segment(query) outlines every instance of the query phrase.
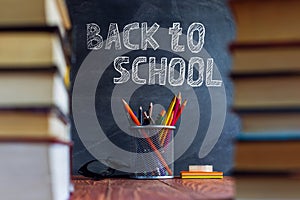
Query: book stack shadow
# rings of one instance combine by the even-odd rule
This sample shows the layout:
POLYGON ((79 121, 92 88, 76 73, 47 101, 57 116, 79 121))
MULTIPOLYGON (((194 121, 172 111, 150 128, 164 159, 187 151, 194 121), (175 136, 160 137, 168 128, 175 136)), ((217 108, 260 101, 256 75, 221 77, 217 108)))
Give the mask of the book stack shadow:
POLYGON ((292 0, 283 1, 277 0, 260 1, 256 0, 231 0, 229 4, 236 22, 237 37, 230 46, 232 58, 232 72, 231 77, 234 84, 234 98, 233 109, 240 117, 242 124, 242 131, 235 140, 235 159, 234 172, 236 179, 236 189, 237 199, 243 198, 248 199, 296 199, 300 197, 300 123, 300 64, 299 60, 300 50, 300 14, 299 10, 300 1, 292 0))
POLYGON ((0 9, 0 136, 0 175, 1 179, 0 188, 1 199, 56 200, 64 200, 69 199, 71 186, 70 172, 70 162, 71 144, 69 124, 69 96, 67 79, 70 54, 69 32, 71 27, 65 2, 61 0, 0 0, 1 4, 0 9))

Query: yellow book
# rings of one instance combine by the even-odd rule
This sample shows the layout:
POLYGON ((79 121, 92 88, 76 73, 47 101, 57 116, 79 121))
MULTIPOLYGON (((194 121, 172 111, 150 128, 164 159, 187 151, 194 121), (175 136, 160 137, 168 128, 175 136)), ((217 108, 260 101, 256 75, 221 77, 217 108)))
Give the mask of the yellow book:
POLYGON ((194 176, 196 175, 203 176, 223 176, 223 172, 215 171, 211 172, 197 171, 182 171, 179 173, 183 176, 192 176, 190 175, 194 176))
POLYGON ((181 178, 184 179, 221 179, 224 177, 221 175, 182 175, 181 178))

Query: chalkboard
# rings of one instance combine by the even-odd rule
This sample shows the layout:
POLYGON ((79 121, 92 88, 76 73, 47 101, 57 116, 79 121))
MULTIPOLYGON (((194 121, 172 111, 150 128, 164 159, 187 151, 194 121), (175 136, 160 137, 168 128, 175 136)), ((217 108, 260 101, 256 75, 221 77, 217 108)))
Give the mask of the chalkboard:
MULTIPOLYGON (((80 166, 89 161, 96 158, 103 162, 103 169, 107 164, 107 158, 114 158, 114 152, 119 153, 117 147, 126 152, 131 152, 131 139, 129 125, 121 100, 125 99, 135 111, 140 106, 147 107, 151 101, 155 106, 155 114, 163 108, 167 108, 174 94, 181 92, 184 99, 188 99, 188 103, 180 121, 176 125, 176 135, 174 140, 175 150, 175 174, 178 175, 180 170, 187 170, 189 164, 212 164, 215 170, 229 173, 233 165, 233 151, 232 138, 239 132, 239 119, 230 112, 230 106, 232 102, 233 87, 229 77, 231 61, 227 46, 233 40, 235 33, 234 22, 225 0, 208 1, 204 0, 146 0, 142 1, 134 0, 129 1, 121 0, 86 0, 82 1, 68 0, 67 2, 73 26, 72 31, 72 46, 73 50, 71 76, 72 90, 72 138, 74 142, 73 155, 73 173, 76 174, 80 166), (166 66, 165 76, 150 79, 149 75, 149 63, 156 63, 156 68, 166 66), (190 72, 188 65, 194 61, 194 66, 190 72), (135 68, 133 63, 142 63, 135 68)), ((126 171, 126 168, 115 166, 119 171, 126 171)), ((127 162, 124 158, 121 163, 127 162)))

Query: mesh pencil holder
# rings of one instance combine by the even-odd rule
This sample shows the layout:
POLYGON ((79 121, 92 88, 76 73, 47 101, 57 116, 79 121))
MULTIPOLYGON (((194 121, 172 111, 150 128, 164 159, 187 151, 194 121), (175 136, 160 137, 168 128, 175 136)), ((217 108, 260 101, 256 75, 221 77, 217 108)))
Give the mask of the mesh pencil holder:
POLYGON ((135 173, 132 174, 132 178, 143 179, 152 179, 173 178, 174 164, 174 146, 173 139, 174 131, 176 128, 175 126, 155 125, 148 125, 146 126, 132 126, 131 129, 134 135, 133 140, 133 150, 135 153, 134 163, 133 164, 135 168, 135 173))

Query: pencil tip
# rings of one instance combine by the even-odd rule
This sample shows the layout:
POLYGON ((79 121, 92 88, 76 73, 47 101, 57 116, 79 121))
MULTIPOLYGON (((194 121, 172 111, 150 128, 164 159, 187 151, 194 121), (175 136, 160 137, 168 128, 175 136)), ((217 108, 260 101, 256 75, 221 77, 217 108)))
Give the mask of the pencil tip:
POLYGON ((187 104, 187 99, 185 99, 183 103, 183 104, 187 104))
POLYGON ((177 98, 181 104, 182 95, 181 97, 181 92, 178 92, 177 98))

